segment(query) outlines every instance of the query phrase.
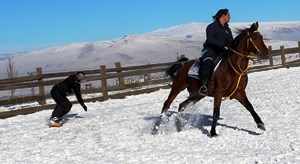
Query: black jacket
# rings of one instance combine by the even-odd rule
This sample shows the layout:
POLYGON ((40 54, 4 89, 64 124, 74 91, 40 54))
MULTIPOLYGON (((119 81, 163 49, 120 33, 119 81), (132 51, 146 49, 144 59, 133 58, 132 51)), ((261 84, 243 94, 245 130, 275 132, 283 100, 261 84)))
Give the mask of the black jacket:
POLYGON ((214 22, 208 25, 206 29, 206 40, 202 47, 205 49, 211 49, 215 51, 217 53, 221 53, 223 50, 224 46, 230 47, 231 44, 233 40, 231 29, 230 29, 228 24, 225 24, 225 27, 222 26, 219 21, 214 21, 214 22))
POLYGON ((71 75, 63 81, 55 85, 54 87, 57 86, 58 90, 65 96, 66 96, 72 93, 75 93, 75 95, 78 101, 81 105, 84 105, 83 98, 82 100, 80 88, 80 81, 77 77, 76 75, 71 75))

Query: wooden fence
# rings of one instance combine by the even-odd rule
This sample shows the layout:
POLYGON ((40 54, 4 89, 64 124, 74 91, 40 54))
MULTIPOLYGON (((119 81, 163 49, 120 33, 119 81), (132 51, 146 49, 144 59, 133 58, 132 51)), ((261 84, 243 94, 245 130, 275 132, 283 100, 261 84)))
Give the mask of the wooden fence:
MULTIPOLYGON (((104 65, 101 65, 99 69, 93 70, 85 70, 87 82, 91 82, 100 86, 96 87, 90 87, 82 90, 82 94, 96 94, 99 96, 84 98, 84 102, 89 102, 104 101, 110 99, 120 99, 130 95, 134 95, 156 91, 162 88, 170 88, 170 80, 164 76, 164 73, 167 68, 176 62, 143 65, 137 66, 122 67, 120 62, 115 63, 115 68, 108 68, 104 65), (135 83, 126 83, 127 79, 131 77, 136 77, 133 79, 138 79, 137 76, 145 77, 142 80, 135 83), (119 83, 110 86, 108 81, 113 79, 119 83), (159 74, 154 78, 152 78, 154 74, 159 74)), ((68 76, 77 72, 75 71, 71 72, 53 73, 43 74, 41 67, 36 69, 37 74, 35 75, 19 77, 7 79, 0 79, 0 91, 7 91, 14 89, 25 89, 38 88, 38 94, 13 98, 8 98, 0 101, 0 106, 9 106, 17 104, 21 104, 31 102, 38 102, 38 105, 31 107, 26 107, 9 111, 0 112, 0 118, 5 118, 20 115, 28 114, 47 109, 53 109, 56 104, 47 104, 46 100, 51 98, 49 91, 53 85, 63 80, 68 76)), ((282 45, 279 50, 273 50, 270 46, 271 53, 268 65, 250 67, 249 72, 265 71, 272 69, 295 67, 300 66, 300 42, 298 42, 298 47, 285 49, 282 45), (287 62, 286 57, 289 54, 297 54, 299 59, 296 59, 291 62, 287 62), (281 58, 281 64, 274 64, 274 58, 281 58)), ((72 103, 77 103, 77 101, 73 101, 72 103)))

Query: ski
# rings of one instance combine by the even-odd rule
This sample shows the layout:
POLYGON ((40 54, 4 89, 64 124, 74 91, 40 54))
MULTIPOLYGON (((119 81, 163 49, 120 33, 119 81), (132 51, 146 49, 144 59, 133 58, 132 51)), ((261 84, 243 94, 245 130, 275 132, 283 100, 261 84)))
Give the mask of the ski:
POLYGON ((49 128, 54 127, 61 127, 70 119, 63 119, 65 120, 58 122, 60 123, 49 123, 48 126, 49 124, 49 128))

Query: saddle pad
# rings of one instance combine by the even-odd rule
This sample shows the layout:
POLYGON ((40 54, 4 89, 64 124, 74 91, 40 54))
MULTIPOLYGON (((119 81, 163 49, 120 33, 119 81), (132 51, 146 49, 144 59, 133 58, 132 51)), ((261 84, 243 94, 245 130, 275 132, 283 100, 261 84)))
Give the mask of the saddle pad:
POLYGON ((188 76, 192 78, 198 79, 199 81, 199 75, 200 63, 199 62, 195 62, 191 67, 188 72, 188 76))
MULTIPOLYGON (((199 70, 201 66, 199 62, 195 62, 191 67, 188 72, 188 76, 192 78, 198 79, 199 81, 199 70)), ((215 62, 214 71, 214 72, 216 71, 220 64, 222 60, 223 59, 219 60, 216 64, 215 62)))

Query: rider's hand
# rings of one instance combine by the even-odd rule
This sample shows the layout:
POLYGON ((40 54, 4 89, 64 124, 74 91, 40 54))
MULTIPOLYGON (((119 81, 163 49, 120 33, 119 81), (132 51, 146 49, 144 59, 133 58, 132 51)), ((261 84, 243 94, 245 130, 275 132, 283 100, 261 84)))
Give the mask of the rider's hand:
POLYGON ((229 52, 230 51, 228 47, 226 46, 224 46, 222 52, 221 56, 222 54, 222 56, 226 56, 229 52))

